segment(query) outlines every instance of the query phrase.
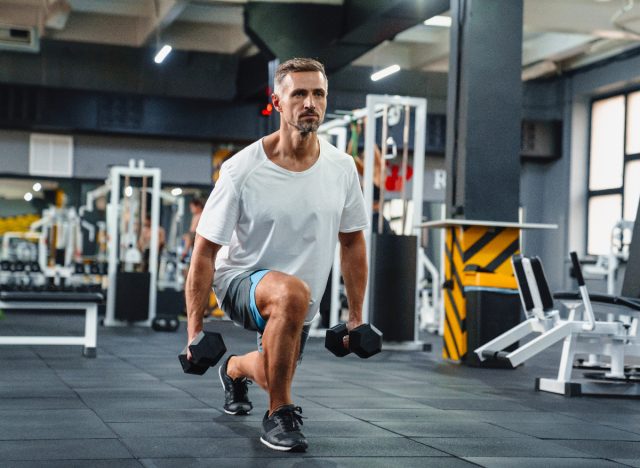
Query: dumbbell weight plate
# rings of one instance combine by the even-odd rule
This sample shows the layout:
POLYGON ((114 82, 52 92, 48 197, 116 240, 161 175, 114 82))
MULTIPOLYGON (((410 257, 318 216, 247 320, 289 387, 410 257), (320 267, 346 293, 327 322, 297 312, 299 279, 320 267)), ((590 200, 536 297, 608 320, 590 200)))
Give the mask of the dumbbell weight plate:
POLYGON ((187 347, 185 347, 178 357, 181 364, 184 372, 190 374, 199 375, 203 375, 209 368, 205 366, 199 366, 192 362, 187 359, 187 347))
POLYGON ((368 358, 380 352, 382 347, 382 333, 372 325, 368 324, 363 324, 353 329, 349 334, 350 349, 361 358, 368 358))
POLYGON ((204 365, 210 367, 215 366, 226 351, 226 347, 220 333, 212 332, 203 332, 189 345, 194 361, 200 366, 204 365))
POLYGON ((226 351, 226 347, 220 333, 212 332, 207 332, 201 331, 189 345, 192 357, 192 361, 187 360, 187 349, 185 348, 179 356, 184 372, 201 375, 209 368, 217 364, 226 351))
POLYGON ((335 355, 339 357, 343 357, 349 354, 350 350, 344 347, 343 343, 343 339, 348 333, 347 329, 346 324, 342 323, 335 326, 327 330, 325 337, 325 347, 335 355))

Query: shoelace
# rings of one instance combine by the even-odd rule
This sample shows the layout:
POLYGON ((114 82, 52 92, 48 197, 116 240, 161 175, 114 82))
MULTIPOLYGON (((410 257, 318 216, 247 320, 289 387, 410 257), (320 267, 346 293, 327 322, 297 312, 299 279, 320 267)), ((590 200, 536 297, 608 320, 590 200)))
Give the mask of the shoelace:
POLYGON ((236 402, 237 401, 247 401, 248 389, 248 385, 252 385, 254 383, 250 380, 245 378, 245 379, 236 380, 232 380, 233 393, 234 399, 237 398, 236 402))
POLYGON ((274 418, 276 422, 285 432, 298 431, 300 430, 300 426, 303 425, 303 419, 307 419, 302 416, 301 417, 302 411, 301 407, 297 406, 298 407, 288 408, 283 411, 276 412, 274 418))

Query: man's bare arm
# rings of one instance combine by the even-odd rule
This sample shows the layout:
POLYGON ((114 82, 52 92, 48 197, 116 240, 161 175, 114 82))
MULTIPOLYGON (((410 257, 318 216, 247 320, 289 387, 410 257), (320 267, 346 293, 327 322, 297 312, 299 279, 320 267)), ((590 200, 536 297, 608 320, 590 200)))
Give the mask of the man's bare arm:
POLYGON ((195 243, 185 287, 185 293, 187 309, 188 321, 187 331, 189 344, 203 328, 203 317, 209 302, 209 298, 214 276, 214 266, 216 256, 221 246, 209 241, 197 234, 196 233, 195 243))
POLYGON ((366 245, 363 232, 359 231, 351 233, 339 233, 339 239, 341 246, 341 264, 349 308, 349 318, 348 329, 354 328, 362 323, 362 310, 368 274, 368 268, 366 254, 366 245))

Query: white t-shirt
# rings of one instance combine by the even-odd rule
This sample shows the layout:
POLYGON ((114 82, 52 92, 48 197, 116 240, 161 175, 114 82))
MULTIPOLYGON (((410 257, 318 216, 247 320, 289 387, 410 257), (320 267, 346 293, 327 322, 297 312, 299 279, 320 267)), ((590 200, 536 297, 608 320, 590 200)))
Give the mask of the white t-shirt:
POLYGON ((236 275, 246 271, 269 269, 293 275, 306 282, 311 290, 311 301, 305 321, 310 322, 317 313, 332 265, 339 232, 353 232, 365 229, 368 224, 354 159, 320 138, 320 156, 314 165, 302 172, 292 172, 277 165, 267 157, 261 140, 256 141, 223 163, 218 180, 205 205, 196 232, 208 240, 223 246, 217 256, 213 288, 220 305, 224 299, 229 285, 236 275))

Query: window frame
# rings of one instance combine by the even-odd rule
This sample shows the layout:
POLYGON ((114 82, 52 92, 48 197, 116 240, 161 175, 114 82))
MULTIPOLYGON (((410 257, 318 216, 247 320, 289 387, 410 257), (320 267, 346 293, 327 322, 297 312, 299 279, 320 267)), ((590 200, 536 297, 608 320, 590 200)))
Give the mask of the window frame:
POLYGON ((589 103, 588 151, 587 164, 586 191, 585 204, 584 208, 586 214, 584 238, 585 244, 585 253, 590 256, 594 254, 589 253, 589 223, 590 219, 589 204, 591 198, 600 196, 613 195, 620 195, 621 199, 620 210, 620 220, 624 215, 625 198, 624 191, 625 185, 627 164, 632 161, 640 160, 640 152, 636 153, 627 153, 627 134, 629 109, 628 105, 629 99, 629 95, 640 91, 640 86, 636 86, 624 90, 591 96, 589 103), (615 188, 602 189, 594 190, 590 189, 591 164, 593 121, 593 109, 596 102, 620 96, 624 96, 623 152, 622 157, 622 182, 620 186, 615 188))

